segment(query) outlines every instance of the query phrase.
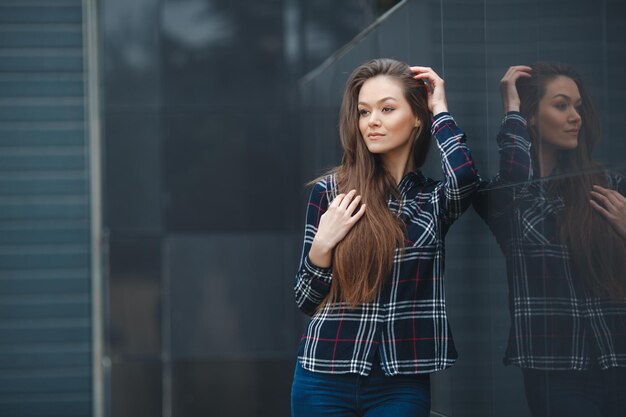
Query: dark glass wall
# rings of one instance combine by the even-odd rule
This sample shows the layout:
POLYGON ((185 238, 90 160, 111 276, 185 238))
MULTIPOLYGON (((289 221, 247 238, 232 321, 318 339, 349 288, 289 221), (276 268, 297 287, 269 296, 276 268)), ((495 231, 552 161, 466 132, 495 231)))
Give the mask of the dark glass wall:
MULTIPOLYGON (((626 63, 623 55, 626 8, 617 2, 607 1, 592 3, 581 1, 433 1, 414 0, 405 2, 321 66, 301 79, 301 93, 304 117, 301 130, 303 139, 301 172, 304 178, 313 178, 340 161, 341 151, 338 143, 337 120, 343 85, 352 69, 372 58, 391 57, 416 65, 432 66, 445 80, 450 111, 466 134, 481 175, 490 179, 498 170, 498 149, 495 139, 503 115, 500 97, 500 80, 510 65, 527 65, 541 60, 566 62, 576 67, 582 74, 599 110, 603 129, 603 141, 593 156, 614 170, 625 172, 625 145, 618 132, 623 111, 624 79, 618 75, 626 63)), ((520 369, 502 363, 509 331, 508 290, 504 257, 490 232, 473 210, 469 210, 453 227, 446 240, 446 297, 452 330, 460 356, 454 367, 433 376, 433 413, 457 416, 529 416, 520 369)), ((432 178, 441 178, 439 151, 432 149, 424 170, 432 178)))
MULTIPOLYGON (((596 157, 618 169, 624 165, 625 145, 618 135, 625 89, 623 78, 626 12, 619 2, 553 1, 419 0, 403 1, 381 20, 375 20, 397 1, 325 1, 281 0, 257 2, 210 0, 112 0, 100 3, 106 179, 105 219, 109 237, 107 323, 108 414, 114 416, 287 416, 296 347, 307 318, 296 309, 291 288, 301 248, 307 182, 340 161, 336 116, 344 82, 353 68, 371 58, 384 56, 433 67, 445 80, 451 112, 466 134, 482 175, 490 178, 497 169, 496 133, 502 116, 498 82, 509 65, 530 63, 541 59, 569 61, 583 73, 602 116, 604 140, 596 157)), ((519 369, 501 365, 509 326, 504 258, 490 233, 472 210, 455 224, 447 239, 447 300, 452 329, 461 358, 454 367, 433 377, 433 409, 448 416, 528 416, 519 369)), ((424 171, 433 178, 441 177, 437 150, 433 150, 424 171)))
POLYGON ((303 320, 295 307, 291 288, 299 251, 304 177, 300 176, 302 136, 300 130, 297 80, 340 48, 376 18, 393 2, 276 0, 259 2, 211 0, 153 0, 100 2, 106 180, 105 219, 109 240, 107 323, 108 414, 112 416, 288 416, 290 387, 297 343, 303 320))

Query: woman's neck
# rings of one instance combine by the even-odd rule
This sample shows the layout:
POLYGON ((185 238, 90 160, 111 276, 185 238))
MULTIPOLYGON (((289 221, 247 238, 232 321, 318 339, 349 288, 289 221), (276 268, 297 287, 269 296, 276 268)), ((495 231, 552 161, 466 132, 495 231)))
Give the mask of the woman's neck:
POLYGON ((409 158, 410 153, 403 153, 405 154, 394 155, 386 154, 382 156, 382 160, 384 165, 386 169, 392 176, 395 180, 395 184, 399 184, 405 174, 415 169, 412 158, 409 158))

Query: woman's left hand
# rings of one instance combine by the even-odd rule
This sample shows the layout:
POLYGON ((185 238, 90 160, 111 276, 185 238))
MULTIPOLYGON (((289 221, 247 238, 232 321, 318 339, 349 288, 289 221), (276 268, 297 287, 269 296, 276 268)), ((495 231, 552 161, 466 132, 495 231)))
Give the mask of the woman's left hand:
POLYGON ((413 78, 424 80, 426 85, 428 97, 428 105, 430 112, 434 115, 439 113, 448 111, 447 103, 445 93, 444 81, 432 68, 428 67, 413 66, 409 68, 415 74, 413 78))
POLYGON ((596 185, 594 185, 591 194, 590 202, 593 208, 601 214, 613 227, 622 238, 626 239, 626 198, 619 193, 619 192, 596 185))

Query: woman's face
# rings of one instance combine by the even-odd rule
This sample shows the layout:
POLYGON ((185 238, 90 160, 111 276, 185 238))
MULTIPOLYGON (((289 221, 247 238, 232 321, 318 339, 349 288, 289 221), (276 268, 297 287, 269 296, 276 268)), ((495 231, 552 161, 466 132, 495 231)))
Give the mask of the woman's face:
POLYGON ((376 76, 365 81, 361 88, 358 98, 359 128, 368 150, 375 154, 382 154, 410 152, 412 144, 410 140, 414 129, 419 127, 420 123, 405 98, 400 82, 387 76, 376 76))
POLYGON ((577 85, 571 78, 564 76, 559 76, 546 84, 546 91, 539 103, 537 114, 531 120, 531 125, 538 131, 542 141, 542 149, 546 151, 574 149, 578 146, 578 135, 582 125, 581 110, 581 98, 577 85))

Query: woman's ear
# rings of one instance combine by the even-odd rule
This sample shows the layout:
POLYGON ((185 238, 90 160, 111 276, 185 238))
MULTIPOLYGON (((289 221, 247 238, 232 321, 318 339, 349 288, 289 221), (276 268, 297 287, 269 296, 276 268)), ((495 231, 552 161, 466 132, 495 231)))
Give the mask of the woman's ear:
POLYGON ((415 122, 414 126, 415 128, 419 128, 421 125, 421 123, 418 117, 415 118, 415 122))

